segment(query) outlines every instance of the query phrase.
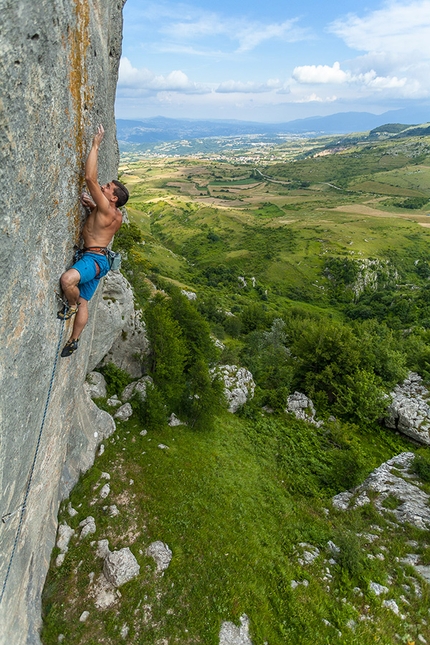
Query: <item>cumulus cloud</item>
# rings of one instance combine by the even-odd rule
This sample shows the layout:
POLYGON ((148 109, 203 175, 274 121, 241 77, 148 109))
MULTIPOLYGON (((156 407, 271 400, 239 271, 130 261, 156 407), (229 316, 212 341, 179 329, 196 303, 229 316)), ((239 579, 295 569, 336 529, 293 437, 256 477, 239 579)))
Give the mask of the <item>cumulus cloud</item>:
MULTIPOLYGON (((430 0, 415 0, 403 2, 389 0, 381 9, 366 13, 362 18, 352 13, 343 19, 336 20, 329 27, 329 31, 337 35, 352 49, 364 51, 366 53, 346 63, 350 71, 345 73, 350 77, 345 79, 346 83, 360 84, 370 90, 381 92, 386 91, 389 95, 404 98, 422 98, 430 96, 430 0)), ((299 74, 297 80, 303 76, 299 74)))
POLYGON ((351 71, 343 71, 340 66, 340 62, 335 62, 332 67, 325 65, 315 65, 296 67, 293 72, 293 79, 300 84, 319 84, 342 85, 348 84, 355 85, 359 85, 370 88, 381 89, 402 88, 406 86, 407 82, 407 77, 399 78, 396 76, 380 76, 372 69, 366 72, 353 74, 351 71))
POLYGON ((332 67, 325 65, 313 65, 301 66, 294 68, 292 76, 298 83, 309 84, 324 84, 328 83, 339 84, 346 83, 349 79, 350 75, 346 72, 340 69, 340 63, 336 61, 332 67))
POLYGON ((158 75, 145 68, 138 69, 133 66, 127 57, 122 57, 120 63, 118 85, 118 89, 130 89, 151 92, 167 91, 193 93, 199 93, 209 91, 201 85, 193 82, 180 70, 174 70, 166 75, 158 75))

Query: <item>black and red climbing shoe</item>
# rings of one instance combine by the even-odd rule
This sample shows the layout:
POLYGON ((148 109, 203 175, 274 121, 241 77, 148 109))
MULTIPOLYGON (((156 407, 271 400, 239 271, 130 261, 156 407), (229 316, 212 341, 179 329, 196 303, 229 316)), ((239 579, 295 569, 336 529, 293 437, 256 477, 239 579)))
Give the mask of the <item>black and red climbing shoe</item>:
POLYGON ((78 348, 78 340, 80 339, 70 339, 66 344, 63 349, 60 356, 63 357, 68 357, 74 353, 78 348))
POLYGON ((57 318, 61 320, 67 320, 69 319, 78 312, 78 304, 74 307, 70 307, 66 305, 65 305, 62 310, 57 313, 57 318))

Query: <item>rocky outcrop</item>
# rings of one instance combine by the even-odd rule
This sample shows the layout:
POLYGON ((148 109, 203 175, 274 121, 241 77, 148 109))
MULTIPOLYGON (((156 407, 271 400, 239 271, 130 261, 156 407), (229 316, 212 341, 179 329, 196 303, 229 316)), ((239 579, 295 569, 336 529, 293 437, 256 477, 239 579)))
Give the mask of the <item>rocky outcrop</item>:
POLYGON ((406 452, 394 457, 375 469, 361 485, 350 491, 340 493, 333 498, 332 502, 334 507, 339 510, 345 510, 373 503, 379 512, 383 513, 389 510, 400 523, 409 523, 421 529, 430 529, 430 496, 421 488, 419 479, 410 472, 410 468, 414 459, 414 453, 406 452), (388 497, 391 503, 387 506, 388 497))
POLYGON ((397 386, 391 394, 392 402, 388 408, 385 420, 385 425, 389 428, 395 429, 423 444, 430 445, 430 407, 428 403, 428 399, 430 394, 426 387, 422 384, 422 379, 418 374, 411 372, 402 384, 397 386))
POLYGON ((228 408, 230 412, 234 413, 250 399, 254 396, 255 385, 252 374, 247 369, 239 367, 235 365, 222 365, 217 367, 213 373, 217 373, 224 381, 224 391, 228 404, 228 408))
POLYGON ((145 326, 141 318, 141 312, 134 309, 134 296, 130 285, 120 272, 115 271, 108 274, 104 281, 102 297, 99 301, 97 313, 98 333, 93 342, 89 359, 89 369, 93 368, 99 364, 103 365, 112 362, 135 378, 142 376, 142 358, 147 353, 148 345, 145 326))
POLYGON ((1 511, 9 518, 0 531, 0 586, 4 591, 0 608, 1 642, 31 645, 39 643, 41 593, 55 539, 58 507, 61 498, 93 458, 96 444, 106 427, 111 428, 108 417, 95 426, 96 413, 83 389, 93 337, 98 334, 94 314, 100 294, 90 304, 90 322, 82 336, 78 352, 70 358, 60 360, 50 388, 59 341, 64 342, 70 330, 69 321, 60 339, 62 324, 56 319, 57 303, 54 292, 59 287, 59 276, 71 262, 73 245, 79 241, 83 212, 79 204, 79 195, 83 187, 83 165, 96 125, 103 122, 106 132, 99 156, 99 177, 102 183, 116 176, 118 157, 113 109, 121 44, 123 0, 39 0, 35 3, 8 0, 2 3, 0 75, 0 175, 3 188, 0 221, 0 266, 2 278, 0 286, 0 329, 2 341, 0 352, 0 402, 2 433, 0 468, 1 511), (31 470, 32 477, 25 510, 21 513, 31 470), (32 471, 33 461, 38 444, 38 455, 32 471))
POLYGON ((294 414, 296 418, 307 422, 319 427, 323 425, 323 421, 319 421, 315 419, 316 412, 312 400, 302 393, 296 391, 296 392, 288 397, 285 412, 294 414))

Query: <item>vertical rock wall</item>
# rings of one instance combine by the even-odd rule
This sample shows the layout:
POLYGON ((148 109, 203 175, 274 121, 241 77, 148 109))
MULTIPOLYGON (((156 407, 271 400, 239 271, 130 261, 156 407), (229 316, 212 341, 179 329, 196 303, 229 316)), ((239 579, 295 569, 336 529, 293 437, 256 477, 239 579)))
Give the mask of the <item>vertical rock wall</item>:
MULTIPOLYGON (((82 214, 78 200, 83 184, 83 165, 97 124, 102 122, 107 132, 100 153, 100 180, 104 182, 116 176, 118 155, 115 133, 114 100, 121 43, 123 0, 0 0, 0 184, 3 190, 0 214, 0 471, 0 515, 8 517, 0 525, 0 590, 3 589, 20 517, 20 512, 41 426, 61 325, 56 318, 57 304, 54 292, 60 275, 71 261, 73 245, 78 241, 82 214)), ((94 327, 96 297, 90 312, 90 323, 84 332, 79 350, 73 357, 59 360, 21 531, 0 608, 0 643, 19 645, 39 643, 40 615, 40 597, 54 541, 59 500, 59 483, 63 469, 79 470, 79 464, 65 464, 67 454, 79 459, 76 449, 67 453, 67 446, 80 444, 74 438, 77 426, 74 412, 86 374, 94 327)), ((66 323, 65 340, 70 323, 66 323)))

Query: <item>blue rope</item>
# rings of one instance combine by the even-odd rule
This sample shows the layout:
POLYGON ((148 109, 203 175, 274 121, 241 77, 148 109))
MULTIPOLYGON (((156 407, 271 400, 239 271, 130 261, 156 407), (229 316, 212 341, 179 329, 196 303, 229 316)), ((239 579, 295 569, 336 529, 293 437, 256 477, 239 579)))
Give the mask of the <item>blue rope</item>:
POLYGON ((2 601, 4 596, 7 583, 10 573, 14 556, 15 554, 21 531, 28 498, 30 490, 36 462, 40 446, 42 434, 46 418, 50 400, 58 359, 64 331, 64 321, 63 319, 60 329, 60 335, 55 355, 55 359, 47 396, 42 420, 40 428, 34 456, 30 471, 27 486, 25 491, 24 500, 21 509, 19 522, 14 542, 12 551, 2 589, 0 596, 0 604, 2 601))

